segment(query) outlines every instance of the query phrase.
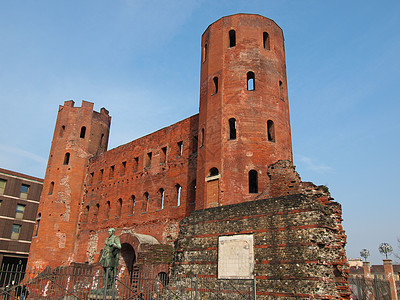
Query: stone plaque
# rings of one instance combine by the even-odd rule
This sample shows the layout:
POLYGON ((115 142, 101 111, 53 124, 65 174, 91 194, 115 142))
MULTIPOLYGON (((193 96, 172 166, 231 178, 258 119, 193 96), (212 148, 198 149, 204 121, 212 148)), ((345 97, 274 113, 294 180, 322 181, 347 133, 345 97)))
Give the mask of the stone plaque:
POLYGON ((235 235, 231 236, 219 236, 218 253, 218 279, 252 279, 253 277, 254 260, 253 239, 253 235, 235 235))

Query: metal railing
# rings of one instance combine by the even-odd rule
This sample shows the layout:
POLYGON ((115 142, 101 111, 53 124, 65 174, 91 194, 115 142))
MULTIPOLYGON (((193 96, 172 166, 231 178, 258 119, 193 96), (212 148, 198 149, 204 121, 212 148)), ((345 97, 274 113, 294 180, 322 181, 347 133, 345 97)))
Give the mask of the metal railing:
MULTIPOLYGON (((391 294, 389 282, 387 280, 375 278, 368 279, 362 276, 360 277, 350 277, 349 280, 350 286, 352 291, 353 299, 364 300, 364 299, 368 300, 372 299, 387 300, 391 300, 391 294)), ((399 289, 397 289, 398 296, 400 296, 399 289)))
POLYGON ((206 277, 177 275, 171 277, 164 273, 149 273, 139 272, 137 269, 129 273, 125 268, 121 268, 118 273, 111 277, 100 268, 93 268, 87 265, 81 265, 77 267, 59 267, 55 269, 45 268, 35 268, 27 270, 13 266, 5 266, 0 272, 0 300, 19 299, 23 300, 34 299, 54 299, 65 300, 82 299, 86 300, 99 299, 151 300, 160 299, 185 299, 196 300, 205 299, 209 300, 220 299, 255 299, 255 280, 235 279, 226 280, 206 277), (111 278, 112 283, 108 282, 111 278))

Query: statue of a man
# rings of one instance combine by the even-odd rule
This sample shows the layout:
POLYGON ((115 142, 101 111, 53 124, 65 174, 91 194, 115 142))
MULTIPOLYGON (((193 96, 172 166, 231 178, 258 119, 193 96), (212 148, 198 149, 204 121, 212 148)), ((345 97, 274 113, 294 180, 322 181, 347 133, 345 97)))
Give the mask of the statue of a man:
POLYGON ((104 270, 104 280, 107 281, 107 289, 112 288, 115 280, 116 274, 118 267, 121 245, 119 237, 114 235, 115 231, 114 227, 108 230, 109 237, 106 239, 101 258, 100 259, 100 263, 104 270))

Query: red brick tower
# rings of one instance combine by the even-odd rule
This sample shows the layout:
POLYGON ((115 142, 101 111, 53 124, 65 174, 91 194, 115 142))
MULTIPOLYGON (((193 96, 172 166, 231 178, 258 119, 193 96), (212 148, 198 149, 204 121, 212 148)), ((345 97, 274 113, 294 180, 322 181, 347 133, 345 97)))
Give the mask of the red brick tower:
POLYGON ((37 236, 33 238, 28 262, 29 266, 52 267, 68 264, 72 262, 82 195, 84 190, 84 182, 89 158, 107 150, 109 131, 111 118, 106 109, 102 108, 100 113, 93 111, 93 103, 82 101, 82 107, 74 107, 74 100, 64 102, 64 107, 60 105, 50 153, 38 213, 38 229, 37 236))
POLYGON ((245 14, 237 14, 222 18, 210 25, 202 36, 202 54, 199 120, 199 147, 197 167, 196 209, 225 205, 254 199, 257 194, 268 191, 267 166, 281 159, 292 160, 292 151, 288 101, 284 44, 282 29, 273 21, 259 15, 245 14))

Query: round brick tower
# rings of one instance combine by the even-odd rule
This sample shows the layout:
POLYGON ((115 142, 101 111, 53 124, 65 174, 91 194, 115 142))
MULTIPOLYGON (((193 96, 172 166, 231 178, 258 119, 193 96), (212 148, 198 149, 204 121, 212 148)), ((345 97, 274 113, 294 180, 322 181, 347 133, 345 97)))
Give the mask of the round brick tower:
POLYGON ((196 199, 196 209, 218 206, 253 200, 261 192, 268 193, 268 183, 267 166, 282 159, 292 160, 292 150, 285 61, 284 40, 281 28, 273 21, 260 15, 244 14, 238 14, 222 18, 210 25, 202 35, 202 49, 199 124, 199 146, 197 168, 196 199))
POLYGON ((93 111, 93 103, 82 101, 82 107, 74 107, 74 100, 64 102, 64 106, 60 106, 50 152, 37 218, 36 231, 32 240, 28 265, 32 267, 54 267, 68 264, 72 262, 82 195, 84 191, 84 183, 87 173, 88 159, 107 150, 109 131, 111 118, 106 109, 102 108, 100 113, 93 111))

